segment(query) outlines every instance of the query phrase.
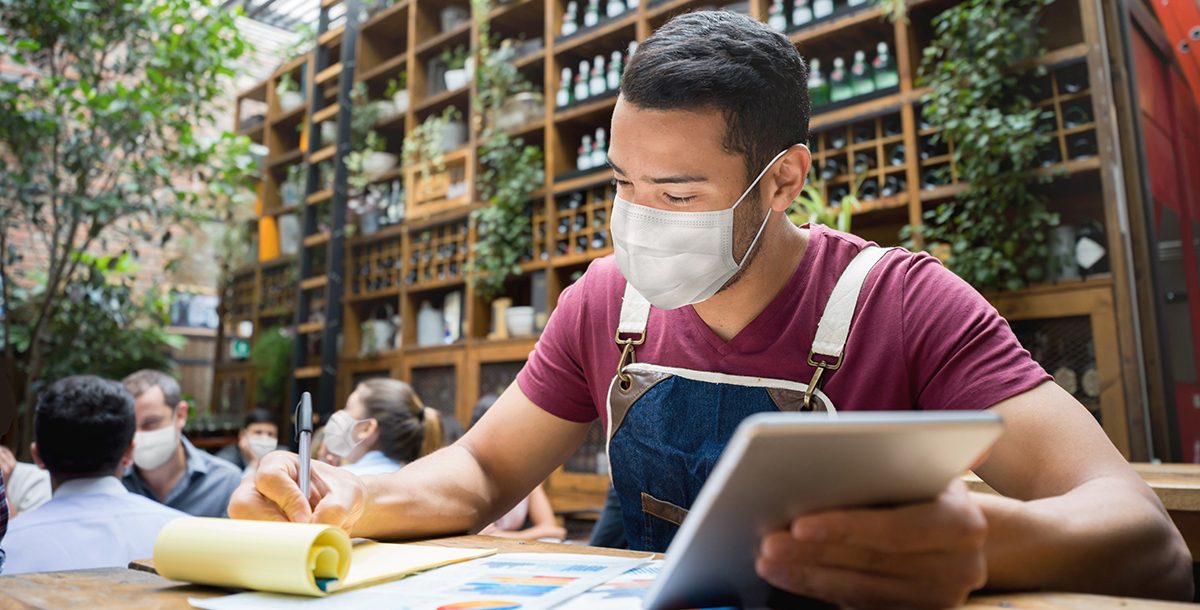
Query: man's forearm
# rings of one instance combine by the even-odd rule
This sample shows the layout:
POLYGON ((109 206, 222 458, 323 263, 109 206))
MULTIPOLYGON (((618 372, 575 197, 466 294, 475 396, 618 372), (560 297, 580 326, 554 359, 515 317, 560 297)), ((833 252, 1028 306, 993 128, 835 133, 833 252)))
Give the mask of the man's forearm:
POLYGON ((1060 590, 1191 600, 1192 589, 1190 552, 1163 509, 1140 488, 1130 494, 1130 487, 1141 484, 1107 476, 1086 483, 1064 495, 1026 502, 989 494, 973 494, 988 518, 987 550, 989 589, 1060 590))
POLYGON ((382 539, 399 539, 461 533, 476 529, 493 513, 501 500, 495 485, 490 483, 483 470, 470 452, 460 446, 455 445, 407 465, 396 473, 363 477, 367 490, 367 503, 362 516, 353 528, 352 535, 382 539))

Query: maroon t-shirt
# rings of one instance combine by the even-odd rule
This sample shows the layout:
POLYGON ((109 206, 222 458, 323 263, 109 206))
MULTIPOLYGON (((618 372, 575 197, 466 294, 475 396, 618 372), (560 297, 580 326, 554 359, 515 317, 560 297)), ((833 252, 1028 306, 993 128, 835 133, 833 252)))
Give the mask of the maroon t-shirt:
MULTIPOLYGON (((893 249, 868 274, 857 305, 841 368, 826 374, 822 388, 838 410, 984 409, 1052 379, 1018 342, 1005 320, 979 293, 929 255, 893 249)), ((671 310, 651 309, 645 343, 636 350, 637 361, 664 366, 807 383, 814 374, 806 359, 827 300, 844 269, 869 241, 812 224, 806 252, 789 282, 763 311, 728 343, 715 334, 690 306, 671 310)), ((614 341, 625 283, 613 256, 596 260, 575 284, 564 290, 544 332, 517 379, 521 390, 543 410, 570 421, 587 422, 606 415, 605 401, 621 352, 614 341)))

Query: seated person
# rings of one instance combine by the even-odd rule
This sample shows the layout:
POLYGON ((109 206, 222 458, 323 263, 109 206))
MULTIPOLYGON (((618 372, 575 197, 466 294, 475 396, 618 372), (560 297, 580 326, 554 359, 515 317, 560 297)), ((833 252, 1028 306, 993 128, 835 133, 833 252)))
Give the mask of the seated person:
POLYGON ((0 475, 4 479, 9 507, 9 519, 13 518, 19 514, 33 509, 49 501, 51 497, 51 487, 49 473, 33 464, 18 461, 8 447, 0 446, 0 475))
MULTIPOLYGON (((508 538, 529 540, 548 539, 560 541, 566 537, 566 530, 559 525, 543 485, 539 484, 532 492, 501 518, 484 528, 479 534, 508 538)), ((480 398, 473 411, 471 424, 472 428, 479 421, 498 398, 497 394, 489 394, 480 398)))
POLYGON ((404 465, 442 447, 443 433, 439 413, 434 409, 424 406, 411 386, 399 380, 376 378, 360 382, 348 398, 345 408, 333 414, 324 429, 323 442, 326 450, 341 459, 341 468, 358 475, 391 473, 398 470, 404 465))
POLYGON ((144 370, 132 374, 123 380, 126 389, 134 396, 137 427, 133 464, 124 474, 123 483, 128 490, 194 516, 211 517, 224 517, 230 497, 241 481, 241 471, 226 461, 194 447, 181 433, 187 418, 189 405, 181 399, 181 391, 176 380, 160 371, 144 370))
POLYGON ((311 442, 310 458, 314 460, 318 460, 333 466, 341 466, 341 458, 329 452, 326 447, 324 440, 325 430, 323 426, 314 431, 311 442))
POLYGON ((53 494, 51 501, 12 520, 2 546, 7 554, 6 574, 125 566, 132 560, 151 558, 156 537, 166 523, 185 514, 127 491, 118 478, 134 456, 135 415, 133 397, 118 383, 93 376, 73 376, 54 383, 38 397, 34 418, 33 459, 49 472, 53 494))
POLYGON ((254 472, 261 457, 278 448, 279 427, 269 411, 257 407, 246 414, 243 428, 239 431, 237 444, 226 446, 214 455, 230 462, 247 474, 254 472))

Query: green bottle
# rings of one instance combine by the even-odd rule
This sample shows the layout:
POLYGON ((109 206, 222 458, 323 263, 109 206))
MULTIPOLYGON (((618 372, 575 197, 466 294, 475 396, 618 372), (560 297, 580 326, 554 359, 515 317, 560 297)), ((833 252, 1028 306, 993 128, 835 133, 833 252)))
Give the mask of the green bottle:
POLYGON ((830 103, 830 89, 829 85, 824 77, 821 73, 820 60, 815 58, 811 60, 809 67, 808 89, 812 107, 816 108, 830 103))
POLYGON ((899 86, 899 79, 894 60, 890 54, 888 46, 886 42, 879 42, 877 46, 877 55, 873 62, 873 76, 876 89, 885 89, 899 86))
POLYGON ((830 102, 838 102, 849 99, 854 95, 845 67, 844 60, 840 57, 834 59, 832 73, 831 71, 830 98, 830 102))
POLYGON ((853 64, 850 71, 850 82, 852 93, 855 97, 872 93, 875 89, 875 85, 866 61, 864 52, 860 50, 855 52, 853 64))

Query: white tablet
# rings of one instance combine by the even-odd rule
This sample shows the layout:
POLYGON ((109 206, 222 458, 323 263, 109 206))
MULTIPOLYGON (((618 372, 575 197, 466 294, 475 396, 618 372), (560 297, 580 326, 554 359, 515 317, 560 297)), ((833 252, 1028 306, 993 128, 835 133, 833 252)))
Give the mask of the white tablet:
POLYGON ((755 574, 754 565, 761 538, 770 531, 786 527, 794 517, 818 510, 920 502, 934 499, 952 480, 974 465, 1000 434, 1003 420, 991 411, 900 412, 844 412, 832 417, 822 413, 764 413, 747 418, 737 429, 669 547, 662 572, 645 600, 645 610, 664 610, 729 605, 766 607, 771 588, 755 574))

